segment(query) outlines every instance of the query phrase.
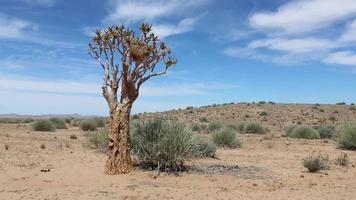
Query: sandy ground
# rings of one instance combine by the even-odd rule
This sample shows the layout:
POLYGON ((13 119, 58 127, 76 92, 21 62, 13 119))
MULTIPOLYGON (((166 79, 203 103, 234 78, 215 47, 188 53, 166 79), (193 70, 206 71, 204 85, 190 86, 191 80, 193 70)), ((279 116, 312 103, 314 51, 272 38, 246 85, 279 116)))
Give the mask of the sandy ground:
POLYGON ((190 164, 222 164, 239 165, 240 169, 236 173, 213 174, 183 173, 179 176, 162 174, 155 180, 152 172, 137 170, 127 175, 107 176, 103 174, 103 165, 105 161, 105 155, 85 147, 86 138, 84 133, 75 128, 48 133, 31 131, 29 125, 8 125, 0 124, 0 199, 50 199, 191 199, 271 199, 275 200, 284 199, 348 199, 356 199, 356 168, 352 166, 345 168, 333 164, 329 170, 318 173, 308 173, 302 165, 301 159, 314 151, 327 153, 332 161, 342 152, 347 153, 352 163, 356 163, 356 152, 339 150, 332 140, 314 140, 292 139, 279 137, 267 138, 257 135, 243 135, 244 147, 240 149, 230 150, 218 150, 217 159, 203 159, 191 160, 190 164), (68 139, 73 133, 79 138, 75 140, 68 139), (41 169, 50 169, 50 172, 41 172, 41 169), (41 144, 45 144, 45 149, 40 148, 41 144), (5 145, 8 145, 9 149, 5 151, 5 145))

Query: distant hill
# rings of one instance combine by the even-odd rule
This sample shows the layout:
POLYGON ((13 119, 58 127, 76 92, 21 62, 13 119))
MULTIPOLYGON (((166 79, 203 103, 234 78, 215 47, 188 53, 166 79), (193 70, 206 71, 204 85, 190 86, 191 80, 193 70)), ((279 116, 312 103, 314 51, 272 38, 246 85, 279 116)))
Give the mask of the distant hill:
POLYGON ((26 118, 37 119, 46 119, 55 117, 58 118, 75 118, 79 119, 84 118, 88 118, 99 117, 95 115, 89 115, 71 114, 56 114, 38 115, 29 115, 11 114, 0 114, 0 119, 7 119, 5 118, 12 119, 22 119, 26 118))
POLYGON ((188 107, 184 109, 171 110, 166 112, 148 113, 139 114, 140 119, 150 119, 158 116, 181 121, 188 123, 198 123, 202 121, 214 122, 214 121, 230 123, 248 122, 249 121, 260 123, 272 130, 280 132, 287 126, 300 124, 313 125, 325 124, 337 126, 338 125, 348 121, 356 121, 356 106, 352 105, 340 104, 283 104, 271 102, 262 102, 258 103, 237 103, 217 104, 199 107, 188 107))

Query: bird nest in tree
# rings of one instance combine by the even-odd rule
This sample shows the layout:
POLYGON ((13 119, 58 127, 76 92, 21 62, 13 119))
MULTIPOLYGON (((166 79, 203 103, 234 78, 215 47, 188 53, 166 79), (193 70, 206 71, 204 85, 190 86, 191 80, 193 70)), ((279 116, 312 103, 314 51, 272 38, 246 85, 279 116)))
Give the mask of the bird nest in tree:
POLYGON ((150 49, 148 45, 141 42, 137 40, 132 40, 129 45, 129 47, 131 51, 131 55, 134 61, 139 63, 144 61, 148 57, 150 53, 150 49))

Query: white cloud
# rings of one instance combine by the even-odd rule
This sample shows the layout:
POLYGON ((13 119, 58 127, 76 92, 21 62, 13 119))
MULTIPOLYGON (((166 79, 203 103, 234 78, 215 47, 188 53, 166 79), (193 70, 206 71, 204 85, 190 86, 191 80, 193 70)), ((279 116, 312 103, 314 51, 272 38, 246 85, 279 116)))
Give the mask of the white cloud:
POLYGON ((351 22, 347 27, 345 31, 341 36, 340 38, 340 42, 345 43, 356 42, 356 20, 355 20, 351 22))
POLYGON ((153 25, 153 32, 157 34, 161 39, 169 36, 183 33, 191 31, 196 23, 200 18, 201 17, 197 17, 193 18, 186 18, 180 21, 178 25, 164 24, 153 25))
POLYGON ((33 6, 37 5, 49 7, 53 6, 55 4, 56 0, 22 0, 26 3, 30 5, 34 5, 33 6))
POLYGON ((356 15, 356 1, 352 0, 301 0, 297 1, 291 1, 278 8, 276 12, 258 12, 253 14, 250 18, 250 24, 253 28, 262 29, 276 29, 284 31, 286 33, 301 33, 310 32, 328 27, 339 21, 343 20, 349 17, 356 15))
POLYGON ((11 17, 5 15, 0 13, 0 39, 3 38, 3 39, 20 38, 25 37, 24 33, 25 31, 31 29, 29 30, 34 29, 35 26, 31 23, 25 20, 20 19, 11 17))
POLYGON ((356 55, 354 52, 348 51, 341 51, 339 52, 335 52, 330 54, 324 61, 326 63, 330 64, 334 64, 349 65, 356 66, 356 55))
POLYGON ((186 11, 187 8, 191 8, 200 5, 204 4, 210 0, 196 0, 192 1, 188 0, 113 0, 113 6, 114 8, 109 15, 105 20, 106 22, 113 23, 128 23, 139 22, 144 20, 147 21, 147 20, 151 21, 155 19, 160 17, 176 15, 177 13, 186 11))
POLYGON ((275 38, 277 39, 273 39, 257 40, 253 41, 248 44, 248 47, 253 49, 260 48, 269 48, 267 49, 282 51, 290 53, 307 53, 311 52, 329 50, 337 47, 338 45, 330 41, 325 39, 315 38, 297 38, 293 39, 279 38, 275 38))

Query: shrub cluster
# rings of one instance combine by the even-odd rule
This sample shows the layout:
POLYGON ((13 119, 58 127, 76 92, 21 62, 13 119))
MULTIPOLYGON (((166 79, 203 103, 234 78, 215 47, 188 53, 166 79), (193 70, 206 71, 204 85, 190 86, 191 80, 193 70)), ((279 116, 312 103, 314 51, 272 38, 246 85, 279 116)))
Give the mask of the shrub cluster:
POLYGON ((303 166, 307 168, 309 172, 316 172, 322 170, 326 170, 330 169, 329 159, 328 155, 319 154, 317 155, 310 155, 304 158, 303 161, 303 166))
POLYGON ((349 122, 341 126, 337 131, 336 136, 336 140, 339 146, 340 147, 346 149, 352 150, 356 150, 356 123, 349 122))
POLYGON ((223 128, 223 124, 219 122, 213 122, 209 123, 209 124, 207 128, 209 132, 212 132, 219 129, 223 128))
POLYGON ((50 118, 49 121, 51 121, 56 128, 57 129, 67 129, 67 127, 64 119, 56 118, 50 118))
POLYGON ((131 136, 131 147, 133 151, 139 159, 142 167, 156 169, 162 171, 166 171, 177 172, 182 170, 183 164, 186 159, 192 152, 194 148, 192 134, 185 125, 172 121, 165 121, 161 119, 156 119, 145 122, 139 122, 134 124, 134 129, 131 136))
POLYGON ((228 128, 224 128, 222 129, 216 130, 213 134, 213 139, 214 143, 218 146, 232 148, 236 148, 241 147, 242 143, 240 138, 238 137, 237 133, 234 129, 228 128))
POLYGON ((39 131, 52 132, 56 130, 56 126, 49 120, 36 120, 32 125, 32 129, 35 131, 39 131))
POLYGON ((193 139, 193 143, 192 156, 199 157, 210 157, 214 158, 216 156, 216 152, 217 148, 215 144, 208 139, 203 137, 194 137, 193 139))
POLYGON ((109 143, 108 134, 108 130, 107 128, 103 128, 96 131, 88 133, 89 143, 89 147, 97 149, 102 152, 107 152, 109 143))
POLYGON ((80 122, 80 126, 81 130, 86 131, 95 131, 97 128, 97 122, 95 120, 91 119, 85 119, 87 120, 83 120, 80 122))
POLYGON ((319 125, 311 127, 306 125, 292 125, 294 126, 287 127, 285 130, 285 136, 295 138, 314 139, 320 139, 318 138, 326 139, 330 139, 335 137, 335 127, 330 125, 319 125))
POLYGON ((264 134, 268 131, 260 124, 255 122, 250 122, 245 124, 243 129, 243 133, 256 134, 264 134))
POLYGON ((312 127, 303 125, 299 125, 297 126, 293 126, 286 129, 285 134, 287 136, 292 138, 296 138, 313 139, 320 139, 320 135, 317 130, 316 130, 312 127))

